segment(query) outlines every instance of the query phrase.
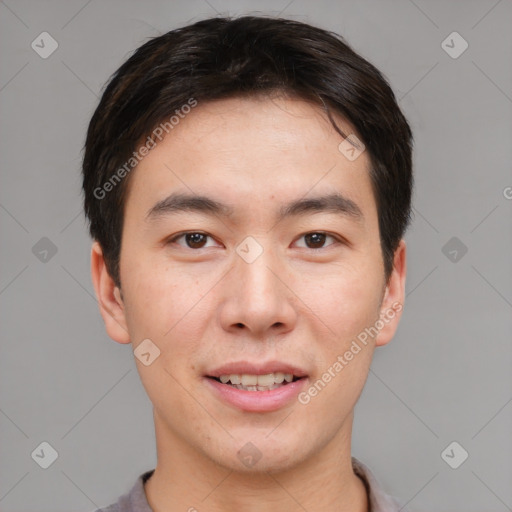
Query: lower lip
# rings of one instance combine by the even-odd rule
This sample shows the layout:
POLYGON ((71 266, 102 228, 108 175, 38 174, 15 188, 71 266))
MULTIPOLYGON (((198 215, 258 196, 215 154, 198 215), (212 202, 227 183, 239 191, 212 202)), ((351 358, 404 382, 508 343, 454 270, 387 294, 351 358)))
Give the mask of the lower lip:
POLYGON ((307 378, 302 378, 272 390, 264 391, 253 391, 241 390, 227 384, 223 384, 212 378, 205 377, 205 379, 217 395, 225 401, 241 410, 253 412, 269 412, 277 410, 294 400, 306 384, 307 378))

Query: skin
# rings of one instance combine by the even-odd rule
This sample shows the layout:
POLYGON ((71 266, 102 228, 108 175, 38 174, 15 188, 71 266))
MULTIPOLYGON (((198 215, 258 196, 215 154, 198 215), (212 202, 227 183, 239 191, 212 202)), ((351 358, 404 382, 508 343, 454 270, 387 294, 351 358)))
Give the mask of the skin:
MULTIPOLYGON (((140 163, 132 173, 125 211, 120 262, 121 292, 107 273, 100 245, 94 241, 91 256, 92 278, 107 331, 112 340, 136 346, 149 337, 162 353, 148 367, 135 358, 140 378, 153 405, 158 459, 156 470, 144 487, 154 512, 185 511, 277 511, 367 511, 366 491, 350 465, 353 410, 366 380, 374 349, 391 341, 399 323, 399 311, 307 405, 294 400, 278 411, 261 413, 241 411, 215 397, 204 381, 205 372, 232 361, 284 361, 306 370, 310 384, 317 381, 366 327, 372 326, 393 304, 405 302, 406 248, 403 239, 395 253, 393 274, 385 281, 376 207, 368 173, 369 159, 366 151, 351 162, 337 148, 342 140, 318 106, 296 99, 277 97, 270 99, 231 99, 199 104, 140 163), (150 222, 145 217, 154 204, 176 191, 205 195, 232 206, 235 213, 224 218, 186 211, 150 222), (362 222, 329 211, 276 220, 277 208, 291 200, 339 191, 358 205, 365 217, 362 222), (253 263, 247 263, 235 251, 246 236, 252 236, 264 251, 253 263), (244 467, 236 453, 249 441, 263 454, 255 466, 244 467), (185 230, 209 235, 190 247, 184 237, 168 241, 185 230), (331 235, 316 244, 303 235, 325 231, 331 235)), ((345 120, 335 117, 346 134, 355 132, 345 120)))

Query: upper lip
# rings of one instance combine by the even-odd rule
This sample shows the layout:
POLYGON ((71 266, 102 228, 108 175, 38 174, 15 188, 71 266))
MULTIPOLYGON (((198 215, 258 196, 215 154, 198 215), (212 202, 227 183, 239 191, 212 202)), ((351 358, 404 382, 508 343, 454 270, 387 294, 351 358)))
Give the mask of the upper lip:
POLYGON ((297 366, 278 361, 271 361, 264 363, 241 361, 226 364, 216 368, 208 372, 206 376, 219 378, 222 375, 231 375, 236 374, 263 375, 280 372, 286 374, 291 374, 297 377, 307 377, 307 372, 297 366))

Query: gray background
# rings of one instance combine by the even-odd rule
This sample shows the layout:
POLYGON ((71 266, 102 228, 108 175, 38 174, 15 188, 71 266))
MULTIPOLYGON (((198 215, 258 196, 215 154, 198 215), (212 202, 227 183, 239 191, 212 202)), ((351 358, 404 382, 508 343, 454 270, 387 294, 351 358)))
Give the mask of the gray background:
MULTIPOLYGON (((387 491, 400 499, 406 511, 503 511, 512 509, 512 281, 511 277, 512 227, 511 125, 512 95, 512 0, 448 1, 229 1, 8 1, 0 2, 0 54, 1 163, 0 220, 2 238, 0 278, 1 330, 0 387, 0 511, 90 511, 113 502, 131 486, 139 474, 156 466, 156 458, 151 405, 138 377, 130 345, 120 345, 107 338, 95 299, 89 271, 90 243, 81 211, 80 166, 86 128, 104 83, 131 51, 153 36, 206 17, 222 14, 272 14, 309 22, 337 32, 387 76, 415 133, 415 181, 414 222, 407 234, 408 250, 407 299, 401 325, 392 344, 377 350, 365 390, 356 408, 352 454, 370 466, 387 491), (470 454, 458 469, 450 468, 440 454, 454 440, 470 454), (60 46, 45 60, 30 45, 42 31, 48 31, 60 46), (59 453, 49 469, 42 469, 30 455, 45 440, 59 453), (452 58, 440 44, 455 30, 470 44, 458 58, 452 58), (58 252, 42 252, 48 245, 43 236, 51 240, 58 252)), ((460 456, 460 448, 449 454, 454 461, 460 456)), ((461 40, 447 43, 458 51, 461 40)))

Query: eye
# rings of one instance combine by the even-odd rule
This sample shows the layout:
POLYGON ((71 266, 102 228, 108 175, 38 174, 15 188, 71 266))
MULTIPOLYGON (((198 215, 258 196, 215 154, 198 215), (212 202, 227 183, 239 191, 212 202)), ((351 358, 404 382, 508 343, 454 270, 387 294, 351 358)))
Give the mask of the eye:
MULTIPOLYGON (((312 232, 301 236, 305 240, 306 244, 306 248, 315 249, 319 249, 323 248, 327 238, 333 239, 336 243, 337 241, 335 237, 324 232, 312 232)), ((332 243, 328 245, 333 245, 332 243)))
MULTIPOLYGON (((173 237, 166 242, 169 243, 176 243, 179 239, 184 239, 187 247, 193 249, 200 249, 206 247, 206 240, 211 237, 205 233, 197 232, 185 232, 173 237)), ((181 243, 177 245, 182 245, 181 243)))
MULTIPOLYGON (((207 238, 213 239, 211 236, 205 233, 197 232, 184 232, 177 235, 168 240, 167 243, 177 243, 178 245, 192 249, 200 249, 215 246, 213 245, 207 245, 207 238), (185 244, 177 242, 183 239, 186 245, 185 244)), ((335 237, 324 232, 312 232, 302 235, 299 239, 305 239, 305 245, 298 245, 301 247, 311 249, 321 249, 326 247, 325 244, 328 239, 332 239, 335 243, 328 244, 327 247, 336 243, 340 243, 340 241, 335 237)))

